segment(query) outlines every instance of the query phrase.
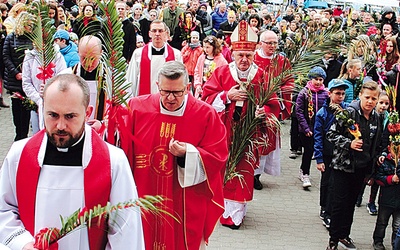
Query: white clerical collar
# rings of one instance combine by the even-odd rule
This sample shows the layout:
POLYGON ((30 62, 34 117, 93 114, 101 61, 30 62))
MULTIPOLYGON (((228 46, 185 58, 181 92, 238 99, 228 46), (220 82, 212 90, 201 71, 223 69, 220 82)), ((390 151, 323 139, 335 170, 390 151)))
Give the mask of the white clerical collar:
POLYGON ((236 65, 236 69, 238 74, 239 79, 247 79, 248 76, 251 68, 250 66, 247 70, 243 71, 239 70, 236 65))
POLYGON ((186 107, 188 95, 187 93, 184 98, 184 100, 182 104, 178 109, 174 111, 170 111, 164 108, 161 102, 160 100, 160 110, 161 114, 169 115, 174 116, 183 116, 186 107))
POLYGON ((164 44, 161 48, 157 48, 152 44, 154 43, 151 43, 151 47, 157 51, 160 51, 165 48, 166 43, 164 43, 164 44))
POLYGON ((258 54, 263 58, 272 59, 274 55, 268 56, 264 53, 264 52, 261 48, 259 49, 258 50, 258 54))
MULTIPOLYGON (((60 152, 64 152, 64 153, 68 152, 69 148, 58 148, 57 146, 57 150, 60 152)), ((71 146, 72 147, 76 146, 80 141, 84 138, 85 132, 83 132, 82 135, 78 141, 71 146)))

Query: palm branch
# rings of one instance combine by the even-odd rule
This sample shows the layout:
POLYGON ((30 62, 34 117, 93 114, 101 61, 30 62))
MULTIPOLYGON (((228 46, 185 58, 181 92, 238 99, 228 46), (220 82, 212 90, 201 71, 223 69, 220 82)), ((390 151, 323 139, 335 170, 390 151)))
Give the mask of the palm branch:
POLYGON ((278 101, 285 101, 276 93, 287 94, 282 92, 290 92, 294 90, 281 88, 292 75, 292 71, 285 63, 279 66, 278 57, 273 57, 271 66, 269 71, 265 71, 260 82, 256 83, 241 83, 247 92, 248 99, 246 112, 239 121, 232 123, 232 137, 226 169, 224 182, 226 183, 234 178, 238 178, 242 183, 243 175, 236 168, 240 161, 245 157, 246 162, 252 165, 258 160, 255 153, 257 149, 268 146, 269 142, 267 137, 263 136, 266 132, 265 130, 271 130, 275 133, 280 132, 280 123, 277 117, 271 113, 266 115, 266 117, 256 117, 256 109, 265 105, 274 98, 278 98, 278 101), (285 69, 280 74, 276 74, 276 68, 285 69))
POLYGON ((134 138, 131 132, 126 127, 122 117, 127 115, 128 108, 127 101, 129 97, 128 89, 130 88, 131 84, 126 81, 126 74, 127 66, 126 61, 122 54, 124 41, 123 38, 124 33, 122 29, 122 23, 119 18, 115 5, 115 0, 105 2, 98 0, 96 0, 99 9, 103 14, 103 28, 100 34, 103 44, 104 53, 103 53, 100 61, 101 65, 99 75, 101 78, 101 87, 105 92, 107 99, 108 108, 107 108, 104 116, 106 120, 108 137, 107 138, 108 142, 115 145, 117 141, 113 135, 121 136, 121 147, 125 150, 130 141, 134 138))
POLYGON ((176 219, 173 215, 166 211, 158 208, 156 205, 165 201, 161 196, 146 196, 143 198, 138 198, 137 200, 122 202, 112 206, 109 202, 103 207, 99 205, 89 209, 85 207, 77 210, 72 214, 65 218, 60 216, 61 222, 61 228, 45 228, 35 235, 35 248, 42 250, 49 249, 49 246, 74 231, 86 227, 90 228, 93 226, 99 226, 101 222, 105 219, 111 218, 111 214, 116 213, 115 216, 117 216, 120 210, 138 207, 140 208, 141 213, 147 212, 157 215, 165 214, 175 219, 176 219), (92 225, 92 221, 97 221, 97 225, 92 225))
POLYGON ((115 0, 105 2, 97 0, 98 7, 104 15, 103 28, 100 34, 103 44, 103 48, 104 52, 101 58, 102 67, 104 71, 99 74, 103 76, 103 88, 106 92, 109 101, 111 101, 112 105, 117 105, 126 104, 129 97, 129 94, 125 91, 131 86, 126 83, 125 77, 127 66, 126 61, 122 54, 124 41, 123 39, 124 33, 122 29, 122 23, 119 18, 115 5, 115 0))
POLYGON ((49 7, 45 1, 42 0, 38 2, 33 2, 31 5, 30 12, 32 15, 27 26, 32 28, 31 32, 25 32, 26 36, 31 40, 35 50, 37 59, 40 65, 41 76, 44 83, 45 81, 53 76, 51 73, 50 75, 48 71, 55 67, 54 63, 53 63, 56 57, 56 52, 54 48, 53 37, 56 31, 56 29, 48 15, 49 7))

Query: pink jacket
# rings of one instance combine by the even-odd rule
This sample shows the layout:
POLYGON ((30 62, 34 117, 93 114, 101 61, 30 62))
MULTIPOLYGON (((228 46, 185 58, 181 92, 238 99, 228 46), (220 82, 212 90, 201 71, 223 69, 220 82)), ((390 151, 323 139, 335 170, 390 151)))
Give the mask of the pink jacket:
POLYGON ((200 46, 194 49, 189 48, 189 44, 186 44, 182 49, 181 51, 183 62, 185 65, 187 69, 189 75, 192 76, 194 75, 194 72, 196 65, 198 59, 203 52, 203 48, 200 46))
MULTIPOLYGON (((195 88, 199 85, 203 86, 203 77, 204 63, 206 56, 207 55, 203 54, 198 58, 194 74, 194 88, 195 88)), ((227 65, 228 64, 226 60, 222 54, 220 53, 214 57, 214 61, 216 64, 216 68, 217 68, 223 65, 227 65)))

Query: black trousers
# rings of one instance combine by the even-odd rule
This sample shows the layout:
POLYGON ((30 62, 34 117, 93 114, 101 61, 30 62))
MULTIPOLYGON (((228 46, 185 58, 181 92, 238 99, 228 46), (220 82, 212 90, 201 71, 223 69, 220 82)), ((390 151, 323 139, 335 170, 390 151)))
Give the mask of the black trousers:
POLYGON ((30 111, 26 110, 24 106, 23 105, 21 100, 16 98, 11 98, 11 106, 13 117, 13 122, 15 126, 15 130, 16 134, 14 141, 15 141, 29 137, 28 136, 30 120, 30 111))
POLYGON ((300 168, 303 172, 304 175, 309 175, 310 173, 310 167, 314 151, 314 140, 313 136, 309 137, 308 137, 303 133, 299 133, 301 143, 304 149, 304 151, 302 157, 302 162, 300 168))
POLYGON ((331 202, 332 208, 331 213, 330 236, 330 240, 337 242, 340 239, 344 239, 350 235, 351 227, 352 226, 354 213, 356 200, 363 184, 364 180, 368 167, 356 169, 355 173, 349 173, 339 170, 332 169, 332 176, 333 180, 332 185, 331 202))
POLYGON ((325 209, 325 211, 329 216, 331 212, 330 196, 331 191, 332 192, 332 181, 331 175, 332 169, 330 165, 332 161, 332 156, 323 155, 323 159, 325 167, 325 171, 321 172, 320 189, 320 206, 325 209))
POLYGON ((393 245, 396 237, 396 234, 399 228, 400 224, 400 209, 392 208, 387 206, 381 205, 380 204, 375 228, 373 235, 373 238, 375 243, 379 242, 383 242, 383 240, 385 237, 385 232, 390 218, 392 215, 392 226, 391 245, 393 245))
POLYGON ((293 116, 291 118, 290 137, 290 143, 291 151, 296 151, 301 150, 301 146, 302 146, 300 141, 298 127, 298 121, 297 117, 293 116))

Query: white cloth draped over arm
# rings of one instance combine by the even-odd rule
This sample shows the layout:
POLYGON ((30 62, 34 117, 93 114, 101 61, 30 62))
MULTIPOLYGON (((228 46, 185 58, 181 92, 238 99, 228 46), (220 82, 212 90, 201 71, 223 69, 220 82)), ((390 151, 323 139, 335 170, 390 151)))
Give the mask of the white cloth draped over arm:
POLYGON ((196 185, 206 180, 206 176, 200 154, 196 147, 189 143, 186 143, 186 147, 185 166, 184 168, 177 166, 178 170, 178 179, 181 186, 183 188, 196 185))
MULTIPOLYGON (((212 104, 212 107, 219 113, 224 111, 226 107, 224 101, 223 101, 221 96, 225 94, 224 90, 217 95, 212 104)), ((226 100, 227 100, 226 103, 229 104, 230 102, 230 101, 227 97, 226 100)))

